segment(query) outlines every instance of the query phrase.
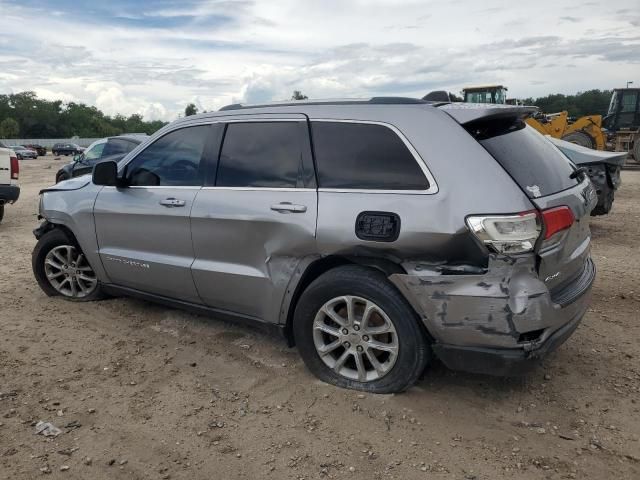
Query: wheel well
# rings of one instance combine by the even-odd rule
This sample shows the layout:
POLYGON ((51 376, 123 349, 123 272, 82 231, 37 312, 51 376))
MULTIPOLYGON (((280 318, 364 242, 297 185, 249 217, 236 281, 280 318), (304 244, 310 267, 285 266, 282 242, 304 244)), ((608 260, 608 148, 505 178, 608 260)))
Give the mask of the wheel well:
POLYGON ((47 221, 41 225, 41 227, 37 229, 36 237, 38 240, 44 235, 50 231, 57 229, 65 233, 68 238, 77 245, 78 245, 77 239, 73 233, 69 228, 64 225, 50 222, 47 221))
POLYGON ((325 273, 335 268, 346 265, 359 265, 375 269, 381 271, 387 276, 397 273, 406 273, 400 265, 389 259, 373 257, 347 256, 327 256, 314 261, 308 265, 297 284, 294 292, 289 303, 284 330, 284 335, 290 347, 296 346, 292 331, 294 314, 299 299, 302 294, 311 283, 325 273))

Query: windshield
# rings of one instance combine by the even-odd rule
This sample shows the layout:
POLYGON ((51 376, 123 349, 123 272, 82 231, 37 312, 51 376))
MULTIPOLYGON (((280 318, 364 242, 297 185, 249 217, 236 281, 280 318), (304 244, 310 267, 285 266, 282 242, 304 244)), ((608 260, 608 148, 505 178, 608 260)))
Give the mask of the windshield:
POLYGON ((470 103, 500 104, 506 104, 506 90, 503 88, 499 89, 496 89, 480 91, 469 91, 465 92, 465 102, 470 103))
POLYGON ((613 92, 610 103, 608 111, 608 114, 612 114, 616 112, 617 108, 618 98, 618 92, 613 92))
POLYGON ((84 153, 84 160, 94 160, 100 158, 105 147, 106 142, 102 140, 101 141, 95 142, 89 147, 87 149, 84 153))

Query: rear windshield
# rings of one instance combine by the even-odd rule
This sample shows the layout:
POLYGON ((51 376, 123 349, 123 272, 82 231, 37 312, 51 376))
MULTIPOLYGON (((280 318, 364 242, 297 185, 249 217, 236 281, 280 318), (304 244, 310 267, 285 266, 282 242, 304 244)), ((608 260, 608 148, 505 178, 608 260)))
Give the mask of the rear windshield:
POLYGON ((503 167, 531 199, 552 194, 575 186, 579 180, 570 178, 574 168, 566 157, 549 141, 534 129, 520 120, 506 119, 481 122, 473 122, 464 126, 503 167))

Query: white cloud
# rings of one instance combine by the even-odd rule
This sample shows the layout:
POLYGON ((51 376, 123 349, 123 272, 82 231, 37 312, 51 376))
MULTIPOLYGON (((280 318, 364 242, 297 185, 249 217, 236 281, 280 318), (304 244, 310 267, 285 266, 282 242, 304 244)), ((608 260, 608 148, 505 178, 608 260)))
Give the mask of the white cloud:
MULTIPOLYGON (((314 98, 390 95, 421 96, 433 88, 458 92, 464 85, 497 82, 509 85, 511 95, 524 97, 624 85, 628 79, 640 83, 640 36, 638 30, 637 0, 610 0, 606 11, 581 8, 577 0, 547 0, 515 6, 499 0, 446 2, 407 0, 259 0, 217 0, 162 3, 160 8, 117 10, 118 18, 107 18, 104 14, 82 17, 83 10, 59 15, 63 8, 52 0, 50 10, 34 10, 30 2, 0 1, 4 20, 0 38, 0 93, 34 90, 43 97, 87 102, 112 115, 138 113, 148 118, 175 119, 191 101, 201 109, 211 110, 236 101, 259 102, 289 98, 295 88, 314 98), (48 18, 35 29, 25 29, 24 24, 47 13, 48 18), (187 17, 183 25, 168 26, 187 17), (139 22, 133 27, 122 20, 139 22)), ((120 2, 98 5, 115 10, 120 2)))

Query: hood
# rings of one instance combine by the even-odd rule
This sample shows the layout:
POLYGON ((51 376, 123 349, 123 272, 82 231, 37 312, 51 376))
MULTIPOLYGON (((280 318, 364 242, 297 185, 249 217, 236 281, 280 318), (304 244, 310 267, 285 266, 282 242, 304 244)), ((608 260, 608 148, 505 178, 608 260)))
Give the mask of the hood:
POLYGON ((580 166, 585 165, 602 163, 606 163, 617 166, 623 166, 628 153, 626 152, 608 152, 595 150, 578 145, 559 139, 547 135, 546 138, 556 146, 575 164, 580 166))
POLYGON ((51 187, 43 189, 39 192, 41 194, 45 192, 67 191, 78 190, 84 187, 93 181, 90 175, 73 178, 61 182, 51 187))

